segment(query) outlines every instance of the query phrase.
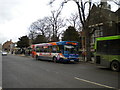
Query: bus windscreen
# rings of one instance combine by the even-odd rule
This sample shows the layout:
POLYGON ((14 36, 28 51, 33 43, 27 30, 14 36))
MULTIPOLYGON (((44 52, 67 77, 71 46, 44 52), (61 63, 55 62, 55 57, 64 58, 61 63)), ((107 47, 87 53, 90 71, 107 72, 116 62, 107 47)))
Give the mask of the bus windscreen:
POLYGON ((64 45, 64 54, 76 54, 78 50, 77 46, 73 45, 64 45))

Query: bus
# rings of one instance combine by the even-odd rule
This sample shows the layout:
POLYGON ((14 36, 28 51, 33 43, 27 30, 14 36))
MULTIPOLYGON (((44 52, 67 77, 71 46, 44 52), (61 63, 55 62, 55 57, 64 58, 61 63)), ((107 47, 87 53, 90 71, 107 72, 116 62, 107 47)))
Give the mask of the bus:
POLYGON ((36 44, 32 45, 32 57, 35 58, 37 59, 35 60, 50 60, 56 62, 79 62, 79 55, 78 51, 79 47, 79 43, 75 41, 61 41, 59 42, 52 42, 48 43, 36 44))
POLYGON ((95 51, 95 61, 97 62, 94 62, 98 65, 103 66, 110 68, 114 71, 120 71, 120 35, 115 35, 117 36, 112 36, 102 37, 96 38, 95 49, 96 53, 95 51))

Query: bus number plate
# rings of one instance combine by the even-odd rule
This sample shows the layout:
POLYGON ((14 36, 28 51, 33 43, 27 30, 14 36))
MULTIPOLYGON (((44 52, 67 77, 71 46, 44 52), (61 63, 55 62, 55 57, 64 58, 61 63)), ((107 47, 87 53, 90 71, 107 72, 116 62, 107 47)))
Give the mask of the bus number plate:
POLYGON ((69 60, 72 62, 74 62, 74 60, 69 60))

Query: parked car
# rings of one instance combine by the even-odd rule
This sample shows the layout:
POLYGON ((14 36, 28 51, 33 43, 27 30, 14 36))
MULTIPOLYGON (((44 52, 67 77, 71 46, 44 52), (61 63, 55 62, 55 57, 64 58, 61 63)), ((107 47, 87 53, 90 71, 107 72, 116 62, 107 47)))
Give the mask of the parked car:
POLYGON ((7 56, 7 52, 3 51, 2 52, 2 56, 7 56))

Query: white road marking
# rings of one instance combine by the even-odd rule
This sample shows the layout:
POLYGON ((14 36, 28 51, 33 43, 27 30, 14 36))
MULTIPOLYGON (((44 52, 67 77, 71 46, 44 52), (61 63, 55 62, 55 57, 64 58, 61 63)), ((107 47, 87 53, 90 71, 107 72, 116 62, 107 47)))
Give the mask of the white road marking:
POLYGON ((2 87, 0 87, 0 90, 2 90, 2 87))
MULTIPOLYGON (((89 83, 93 84, 104 87, 108 88, 112 88, 115 89, 117 88, 113 87, 101 84, 94 82, 83 79, 76 77, 74 77, 75 79, 89 83)), ((120 90, 120 89, 119 88, 119 90, 120 90)))

